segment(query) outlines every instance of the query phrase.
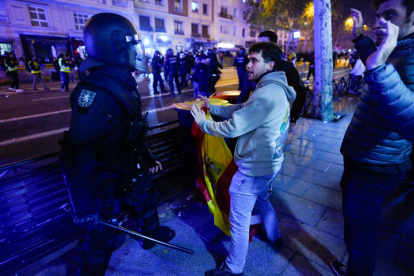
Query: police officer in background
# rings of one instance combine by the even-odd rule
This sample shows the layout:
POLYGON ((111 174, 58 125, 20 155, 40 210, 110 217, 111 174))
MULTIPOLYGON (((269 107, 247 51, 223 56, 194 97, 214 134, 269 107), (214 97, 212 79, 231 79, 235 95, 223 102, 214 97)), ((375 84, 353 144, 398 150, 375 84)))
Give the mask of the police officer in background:
POLYGON ((212 48, 214 49, 209 49, 207 52, 207 56, 209 59, 210 70, 211 70, 213 85, 212 83, 213 92, 215 92, 215 84, 219 81, 221 72, 218 68, 223 69, 223 66, 218 62, 217 55, 217 48, 212 48))
POLYGON ((155 51, 154 55, 151 62, 153 77, 153 93, 160 93, 157 89, 158 82, 160 83, 161 93, 163 93, 167 92, 165 89, 163 80, 161 76, 161 69, 163 65, 163 57, 159 51, 155 51))
POLYGON ((69 74, 71 71, 68 63, 65 58, 63 53, 62 52, 59 56, 58 63, 60 70, 61 86, 60 90, 63 92, 66 91, 67 92, 68 91, 69 83, 69 74))
POLYGON ((246 53, 246 49, 245 48, 241 48, 239 51, 239 53, 235 59, 234 62, 234 66, 236 66, 239 82, 238 90, 241 90, 245 73, 246 73, 246 65, 247 65, 249 61, 246 53))
POLYGON ((171 91, 170 97, 174 97, 174 80, 179 94, 181 94, 181 88, 179 80, 180 59, 178 56, 175 56, 172 49, 168 49, 166 54, 166 58, 164 66, 164 75, 165 77, 167 73, 168 74, 168 78, 170 89, 170 93, 171 91))
MULTIPOLYGON (((84 31, 84 40, 88 57, 81 65, 80 71, 88 70, 90 74, 80 81, 71 95, 72 118, 69 130, 60 142, 62 147, 60 161, 73 207, 75 225, 88 229, 89 233, 82 252, 83 262, 79 271, 79 275, 104 275, 113 251, 120 247, 125 239, 125 234, 107 227, 102 227, 97 223, 101 219, 117 225, 122 204, 126 204, 130 206, 142 233, 153 238, 166 242, 175 236, 174 230, 159 225, 157 206, 159 195, 157 191, 153 189, 147 172, 155 173, 162 168, 161 163, 157 161, 148 149, 144 141, 148 126, 147 117, 142 115, 143 109, 135 80, 130 73, 136 70, 148 71, 143 44, 137 31, 131 22, 119 15, 110 13, 101 13, 93 16, 87 21, 84 31)), ((141 245, 147 250, 156 244, 145 239, 141 245)))
POLYGON ((6 68, 6 72, 9 77, 12 77, 13 81, 8 89, 17 92, 23 92, 23 90, 19 89, 20 79, 19 81, 18 67, 18 63, 13 53, 5 53, 5 55, 4 64, 6 68))

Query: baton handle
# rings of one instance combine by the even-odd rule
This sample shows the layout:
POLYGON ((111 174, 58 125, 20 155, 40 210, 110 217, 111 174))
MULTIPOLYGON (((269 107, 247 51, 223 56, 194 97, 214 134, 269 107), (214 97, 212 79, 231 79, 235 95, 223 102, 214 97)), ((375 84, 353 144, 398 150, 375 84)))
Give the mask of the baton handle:
POLYGON ((111 228, 116 229, 129 234, 142 238, 146 239, 165 246, 174 249, 190 254, 194 254, 194 252, 193 250, 182 247, 172 244, 160 241, 147 236, 141 234, 123 227, 114 225, 103 221, 99 221, 99 223, 111 228))

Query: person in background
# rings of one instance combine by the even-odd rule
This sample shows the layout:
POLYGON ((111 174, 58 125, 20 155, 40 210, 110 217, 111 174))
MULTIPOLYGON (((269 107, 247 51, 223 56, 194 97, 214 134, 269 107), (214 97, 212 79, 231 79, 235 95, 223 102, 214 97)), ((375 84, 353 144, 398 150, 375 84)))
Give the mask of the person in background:
POLYGON ((33 90, 35 91, 38 89, 36 88, 37 80, 39 80, 39 78, 42 83, 44 90, 50 90, 45 84, 44 80, 41 73, 41 70, 37 61, 36 56, 32 55, 31 57, 31 61, 28 62, 28 65, 31 70, 31 72, 33 79, 33 90))
POLYGON ((78 79, 81 80, 83 79, 83 72, 82 72, 79 70, 80 66, 83 61, 83 60, 78 52, 76 55, 76 57, 74 61, 76 68, 75 66, 75 70, 79 71, 78 72, 78 79))
POLYGON ((307 78, 305 82, 307 85, 309 82, 310 77, 312 74, 315 79, 315 56, 314 52, 311 52, 309 59, 309 68, 307 78))
POLYGON ((71 72, 67 61, 66 61, 63 53, 62 52, 59 56, 58 63, 60 70, 61 87, 60 89, 62 92, 66 91, 67 93, 69 86, 69 73, 71 72))
MULTIPOLYGON (((197 99, 199 95, 206 97, 208 97, 214 92, 213 89, 214 85, 213 80, 210 63, 210 61, 207 55, 203 54, 200 55, 196 57, 199 59, 199 63, 195 65, 194 74, 193 72, 194 79, 198 84, 198 92, 197 99)), ((195 97, 196 99, 196 95, 194 95, 195 97)))
POLYGON ((18 67, 18 63, 13 53, 5 53, 4 66, 5 64, 7 75, 11 77, 13 81, 8 89, 17 92, 23 92, 23 90, 19 89, 20 79, 19 81, 18 67))
POLYGON ((366 70, 366 68, 361 60, 359 56, 356 57, 357 60, 350 74, 353 76, 354 80, 353 84, 355 85, 349 89, 348 93, 356 95, 358 94, 358 90, 361 84, 363 75, 366 70))
POLYGON ((293 50, 292 48, 290 51, 290 54, 288 56, 288 61, 291 62, 294 66, 296 69, 296 62, 297 58, 296 54, 293 50))
POLYGON ((162 54, 158 51, 155 51, 152 59, 151 64, 153 76, 153 93, 160 93, 157 88, 159 81, 161 92, 161 93, 165 93, 168 91, 166 91, 164 86, 164 82, 161 76, 161 69, 163 65, 163 58, 162 54))
POLYGON ((249 61, 247 68, 250 80, 258 82, 256 88, 246 103, 227 106, 217 106, 211 105, 206 97, 202 97, 204 102, 201 107, 206 107, 211 114, 225 118, 224 122, 217 122, 206 119, 206 115, 197 104, 193 104, 191 111, 195 121, 203 132, 213 136, 226 138, 233 137, 239 137, 233 161, 238 165, 238 170, 232 179, 229 190, 230 196, 230 221, 231 243, 226 261, 218 268, 206 272, 205 276, 213 276, 242 275, 246 260, 249 243, 249 229, 252 210, 256 206, 262 217, 267 236, 272 246, 279 249, 282 242, 277 219, 274 209, 268 199, 272 181, 276 178, 284 159, 283 146, 288 134, 289 124, 290 103, 294 100, 296 93, 288 84, 284 73, 275 71, 276 66, 280 61, 282 53, 280 48, 275 43, 267 42, 253 44, 249 50, 249 61))
POLYGON ((69 77, 69 78, 71 82, 75 82, 76 81, 75 72, 74 73, 75 69, 75 65, 76 67, 75 60, 69 55, 67 55, 66 58, 66 60, 68 64, 70 70, 69 77))
POLYGON ((239 83, 238 86, 238 90, 241 90, 244 78, 246 71, 246 66, 249 60, 246 53, 246 49, 245 48, 241 48, 237 56, 234 60, 234 64, 232 64, 236 67, 238 76, 239 83))
POLYGON ((179 94, 181 95, 181 87, 179 79, 180 59, 179 57, 174 55, 174 53, 172 49, 168 49, 166 54, 166 58, 164 64, 164 76, 168 76, 168 78, 170 89, 170 97, 174 97, 175 96, 174 89, 174 80, 179 94))

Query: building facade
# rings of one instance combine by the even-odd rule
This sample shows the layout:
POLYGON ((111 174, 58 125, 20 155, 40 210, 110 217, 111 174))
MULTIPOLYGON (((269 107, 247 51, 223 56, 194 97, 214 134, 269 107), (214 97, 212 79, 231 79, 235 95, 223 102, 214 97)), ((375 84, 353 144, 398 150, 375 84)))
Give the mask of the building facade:
POLYGON ((246 9, 244 0, 87 0, 26 0, 0 0, 0 50, 2 54, 6 51, 14 51, 17 57, 22 57, 27 60, 32 54, 43 60, 49 61, 61 53, 73 56, 78 53, 83 56, 83 29, 86 22, 92 15, 104 12, 111 12, 119 14, 129 19, 140 32, 149 55, 158 48, 164 54, 168 48, 172 48, 175 53, 182 51, 196 51, 217 47, 222 49, 235 50, 241 47, 245 47, 255 41, 256 34, 251 32, 244 16, 246 9))

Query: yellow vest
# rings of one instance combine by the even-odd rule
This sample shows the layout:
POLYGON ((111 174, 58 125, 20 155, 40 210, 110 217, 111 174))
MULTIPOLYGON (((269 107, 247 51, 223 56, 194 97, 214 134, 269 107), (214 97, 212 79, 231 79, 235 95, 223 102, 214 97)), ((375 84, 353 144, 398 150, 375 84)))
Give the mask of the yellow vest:
MULTIPOLYGON (((37 74, 41 73, 40 69, 38 70, 33 70, 32 68, 31 73, 32 74, 37 74)), ((30 61, 33 62, 34 66, 32 67, 37 68, 38 68, 38 63, 34 61, 30 61)))
POLYGON ((60 67, 60 72, 69 73, 71 72, 69 66, 66 66, 62 64, 62 60, 64 59, 60 58, 59 58, 58 62, 60 67))
POLYGON ((5 58, 4 62, 7 68, 6 71, 10 72, 15 71, 19 70, 18 69, 18 66, 13 64, 13 61, 12 64, 9 65, 9 63, 8 65, 5 58))

